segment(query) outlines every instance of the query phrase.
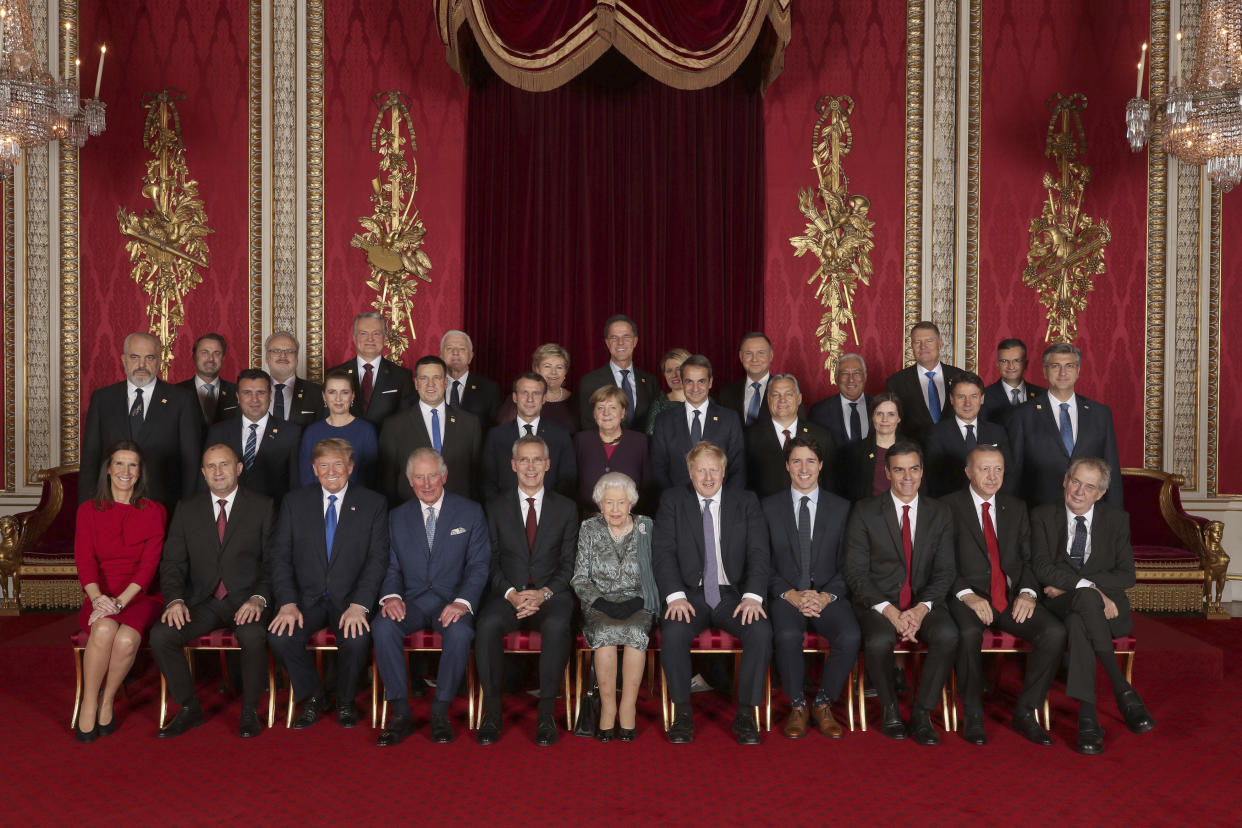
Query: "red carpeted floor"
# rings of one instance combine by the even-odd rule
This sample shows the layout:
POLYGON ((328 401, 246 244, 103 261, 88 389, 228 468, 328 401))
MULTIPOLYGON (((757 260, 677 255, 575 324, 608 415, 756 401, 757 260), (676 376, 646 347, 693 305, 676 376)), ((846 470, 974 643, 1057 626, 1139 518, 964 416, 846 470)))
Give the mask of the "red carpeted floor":
POLYGON ((404 823, 547 825, 816 825, 846 820, 867 824, 973 824, 1222 825, 1242 823, 1242 809, 1232 787, 1242 766, 1242 729, 1238 715, 1242 676, 1242 620, 1219 622, 1138 618, 1135 684, 1158 722, 1157 730, 1139 737, 1126 730, 1103 687, 1100 710, 1107 734, 1105 755, 1085 758, 1073 752, 1075 709, 1054 692, 1054 747, 1040 749, 1006 728, 1019 677, 1016 669, 1006 669, 988 707, 990 744, 978 749, 947 733, 934 749, 886 740, 875 729, 831 741, 812 733, 799 743, 783 739, 775 727, 786 711, 783 696, 774 701, 774 728, 759 747, 739 748, 729 734, 733 705, 717 693, 695 695, 697 738, 689 747, 668 745, 660 729, 657 703, 643 697, 637 742, 602 744, 565 734, 552 749, 533 745, 534 702, 526 693, 506 697, 506 727, 498 745, 480 748, 464 729, 464 704, 454 708, 459 740, 444 747, 427 740, 427 701, 414 701, 421 730, 398 748, 377 749, 371 728, 340 729, 332 716, 305 732, 278 727, 247 743, 236 737, 238 701, 215 691, 220 681, 209 657, 201 660, 200 693, 209 718, 206 725, 175 740, 156 740, 158 677, 150 665, 132 681, 130 698, 118 704, 119 732, 89 745, 75 743, 69 729, 74 673, 67 637, 75 622, 67 616, 0 617, 0 747, 5 763, 0 825, 117 824, 364 824, 393 817, 404 823))

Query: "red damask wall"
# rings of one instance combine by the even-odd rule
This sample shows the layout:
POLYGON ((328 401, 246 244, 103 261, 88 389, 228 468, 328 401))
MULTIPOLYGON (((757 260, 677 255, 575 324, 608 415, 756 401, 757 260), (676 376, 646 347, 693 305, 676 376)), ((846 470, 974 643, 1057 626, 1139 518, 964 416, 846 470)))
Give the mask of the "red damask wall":
POLYGON ((1242 495, 1242 431, 1238 412, 1242 409, 1242 327, 1237 323, 1242 310, 1242 189, 1236 188, 1233 192, 1222 197, 1221 260, 1220 367, 1218 415, 1219 419, 1218 472, 1218 491, 1222 494, 1242 495))

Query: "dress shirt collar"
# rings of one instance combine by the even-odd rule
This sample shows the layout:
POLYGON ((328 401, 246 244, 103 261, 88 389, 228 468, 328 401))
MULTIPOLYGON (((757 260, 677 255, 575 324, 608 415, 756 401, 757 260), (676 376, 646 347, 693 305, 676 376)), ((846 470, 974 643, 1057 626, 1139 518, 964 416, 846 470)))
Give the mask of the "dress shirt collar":
POLYGON ((261 439, 265 433, 267 423, 270 415, 266 413, 258 420, 252 422, 248 417, 243 414, 240 418, 243 438, 243 448, 244 446, 244 441, 248 436, 250 424, 254 424, 258 426, 256 430, 257 437, 261 439))
POLYGON ((1054 414, 1059 416, 1060 410, 1060 405, 1064 403, 1069 405, 1072 411, 1076 411, 1077 405, 1076 394, 1072 392, 1066 400, 1060 400, 1054 394, 1050 388, 1047 393, 1050 406, 1053 410, 1054 414))
POLYGON ((329 505, 328 499, 331 494, 335 494, 338 517, 340 516, 340 511, 348 489, 348 483, 342 489, 335 493, 330 493, 321 486, 321 500, 323 512, 326 515, 329 505))
POLYGON ((209 492, 211 499, 213 517, 218 516, 218 508, 220 499, 225 501, 225 508, 226 521, 231 515, 231 510, 236 498, 238 487, 234 486, 233 490, 223 497, 217 495, 213 492, 209 492))
MULTIPOLYGON (((153 393, 156 380, 152 380, 148 385, 142 387, 144 399, 144 409, 150 402, 153 393)), ((127 391, 127 398, 132 401, 136 391, 139 387, 127 379, 126 381, 127 391)))
POLYGON ((784 436, 783 432, 788 430, 790 434, 790 440, 798 436, 798 420, 796 416, 789 426, 781 426, 773 419, 771 423, 777 438, 779 444, 783 444, 784 436))
POLYGON ((535 501, 537 516, 541 509, 543 498, 544 498, 545 488, 541 487, 537 492, 532 495, 528 495, 519 487, 517 490, 519 501, 519 505, 522 509, 523 516, 528 505, 527 500, 533 497, 535 501))
POLYGON ((917 494, 909 503, 902 502, 890 489, 889 493, 895 507, 899 524, 901 519, 903 506, 909 506, 912 524, 918 507, 919 497, 917 494))
MULTIPOLYGON (((1079 517, 1067 507, 1065 507, 1066 520, 1071 543, 1076 527, 1076 517, 1079 517)), ((1089 534, 1091 530, 1094 510, 1094 504, 1087 512, 1082 515, 1085 519, 1086 529, 1089 534)))
POLYGON ((974 507, 982 527, 982 513, 981 506, 985 503, 989 504, 989 512, 995 529, 997 512, 996 499, 995 495, 985 499, 976 492, 972 485, 968 487, 974 507))
POLYGON ((211 386, 218 397, 222 387, 221 381, 218 376, 210 381, 205 381, 196 373, 194 377, 195 387, 196 392, 201 394, 202 390, 205 386, 211 386))
POLYGON ((920 364, 916 363, 916 368, 922 381, 927 381, 926 373, 931 370, 937 377, 943 379, 943 367, 941 362, 938 360, 934 367, 930 369, 925 368, 920 364))
POLYGON ((442 491, 440 497, 432 504, 428 504, 420 500, 419 501, 420 511, 425 521, 428 508, 433 508, 437 517, 439 517, 442 513, 444 498, 444 491, 442 491))
MULTIPOLYGON (((519 437, 525 436, 525 427, 528 423, 518 414, 515 419, 517 426, 519 437)), ((539 433, 539 427, 541 419, 541 415, 537 415, 531 420, 529 424, 532 428, 532 433, 537 436, 539 433)))
POLYGON ((360 383, 365 376, 365 365, 370 363, 373 367, 373 381, 378 378, 379 371, 382 360, 382 354, 371 360, 365 360, 360 356, 356 356, 356 364, 358 379, 360 383))
MULTIPOLYGON (((719 515, 718 511, 722 497, 723 491, 723 487, 710 497, 712 501, 711 508, 719 515)), ((705 506, 706 498, 695 489, 695 495, 697 499, 700 513, 705 506)))
POLYGON ((448 386, 451 394, 451 389, 454 383, 459 383, 459 394, 464 394, 468 386, 469 369, 468 369, 462 373, 460 377, 452 377, 451 375, 447 377, 448 386))
POLYGON ((429 420, 431 413, 433 409, 439 412, 440 424, 442 430, 444 427, 444 421, 446 404, 443 400, 437 406, 429 406, 420 399, 419 404, 420 409, 425 420, 429 420))
POLYGON ((791 494, 795 515, 800 508, 802 496, 806 496, 810 498, 809 505, 813 507, 817 507, 820 490, 818 486, 809 493, 804 493, 791 486, 789 490, 791 494))
POLYGON ((615 363, 615 361, 609 360, 609 366, 614 378, 615 383, 620 387, 622 380, 621 371, 628 371, 628 377, 632 386, 635 381, 635 370, 633 362, 628 366, 623 368, 615 363))

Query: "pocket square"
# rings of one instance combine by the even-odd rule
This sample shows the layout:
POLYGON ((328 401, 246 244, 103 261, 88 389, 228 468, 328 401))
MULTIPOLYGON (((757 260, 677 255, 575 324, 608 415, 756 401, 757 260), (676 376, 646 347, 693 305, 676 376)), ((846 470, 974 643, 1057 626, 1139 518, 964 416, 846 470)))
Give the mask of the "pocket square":
POLYGON ((388 394, 397 393, 398 389, 390 389, 380 392, 383 394, 388 394))
POLYGON ((457 527, 452 529, 449 536, 453 536, 464 533, 468 530, 464 527, 457 527))

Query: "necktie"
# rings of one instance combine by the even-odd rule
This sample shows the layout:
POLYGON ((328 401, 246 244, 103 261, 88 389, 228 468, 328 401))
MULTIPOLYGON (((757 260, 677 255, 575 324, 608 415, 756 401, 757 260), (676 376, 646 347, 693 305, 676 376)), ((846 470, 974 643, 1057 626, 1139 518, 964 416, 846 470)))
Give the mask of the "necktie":
POLYGON ((935 371, 925 372, 928 379, 928 406, 930 415, 933 423, 938 423, 942 413, 942 404, 940 400, 938 390, 934 380, 935 376, 935 371))
POLYGON ((998 541, 993 522, 990 516, 990 504, 986 502, 981 504, 982 510, 982 527, 988 554, 991 571, 990 592, 992 606, 999 612, 1003 612, 1008 606, 1006 581, 1000 561, 998 541))
POLYGON ((858 409, 858 402, 851 402, 849 405, 851 409, 849 427, 850 432, 849 435, 849 440, 858 440, 862 438, 861 429, 861 418, 858 409))
POLYGON ((750 425, 755 421, 759 414, 761 397, 760 390, 761 386, 759 382, 754 382, 750 385, 753 391, 749 405, 746 414, 746 425, 750 425))
POLYGON ((911 581, 912 559, 912 533, 909 515, 910 505, 902 505, 903 512, 901 524, 902 540, 905 564, 905 578, 899 594, 899 609, 904 610, 909 608, 912 597, 911 581))
POLYGON ((144 418, 143 399, 143 388, 137 388, 135 392, 135 399, 129 412, 132 419, 140 425, 144 418))
MULTIPOLYGON (((219 541, 222 545, 223 543, 226 527, 226 512, 225 508, 227 503, 225 499, 218 499, 219 511, 216 523, 219 541)), ((226 588, 222 579, 221 579, 213 593, 213 598, 222 599, 228 594, 226 588)))
POLYGON ((430 550, 434 541, 436 525, 435 507, 427 507, 427 513, 425 523, 425 527, 428 549, 430 550))
POLYGON ((374 385, 374 368, 370 363, 366 363, 364 368, 365 372, 360 388, 363 408, 369 410, 369 408, 372 397, 374 385))
POLYGON ((528 423, 524 424, 525 434, 528 437, 533 436, 533 426, 528 423))
POLYGON ((336 506, 337 496, 331 493, 328 498, 329 503, 327 511, 325 515, 325 541, 328 561, 330 561, 332 553, 334 537, 337 526, 337 513, 336 506))
POLYGON ((715 528, 710 508, 713 499, 705 499, 703 513, 703 523, 705 558, 704 562, 703 579, 704 597, 708 606, 714 608, 720 601, 720 591, 719 570, 716 558, 715 528))
POLYGON ((1061 412, 1060 417, 1059 429, 1062 442, 1067 454, 1072 457, 1074 446, 1074 440, 1072 424, 1070 419, 1068 403, 1061 403, 1060 408, 1061 412))
POLYGON ((634 390, 629 378, 629 370, 620 370, 622 378, 621 387, 627 398, 627 412, 626 421, 632 423, 634 418, 636 405, 635 400, 634 390))
POLYGON ((243 456, 244 471, 249 471, 253 466, 257 448, 257 424, 252 422, 249 426, 249 432, 244 449, 243 456))
POLYGON ((526 537, 528 544, 528 549, 533 549, 537 532, 537 518, 535 506, 535 499, 532 497, 527 497, 528 509, 526 516, 525 525, 526 537))
POLYGON ((286 419, 285 408, 285 398, 284 391, 286 384, 280 383, 275 385, 275 393, 273 409, 273 416, 279 421, 283 421, 286 419))
POLYGON ((454 407, 460 407, 460 392, 461 380, 453 380, 452 387, 450 395, 449 404, 454 407))
POLYGON ((434 408, 431 410, 432 426, 432 445, 436 452, 440 452, 442 448, 442 443, 441 432, 438 413, 438 409, 434 408))
POLYGON ((1071 563, 1076 571, 1080 571, 1084 565, 1086 548, 1088 538, 1085 517, 1078 514, 1075 518, 1076 526, 1070 552, 1071 563))
POLYGON ((975 432, 975 426, 973 423, 966 425, 965 445, 968 452, 977 446, 977 438, 975 432))
POLYGON ((690 429, 690 436, 691 446, 697 445, 702 439, 702 428, 700 416, 701 412, 694 409, 693 414, 694 419, 690 429))
POLYGON ((801 497, 798 522, 798 533, 800 552, 800 573, 799 590, 811 589, 811 542, 812 538, 811 525, 811 519, 809 507, 809 496, 805 495, 801 497))
POLYGON ((213 384, 208 384, 201 387, 200 404, 205 421, 210 423, 213 418, 216 406, 215 395, 215 388, 213 384))
POLYGON ((1020 405, 1022 401, 1022 394, 1021 389, 1017 388, 1011 389, 1011 405, 1020 405))
POLYGON ((783 429, 782 432, 783 438, 781 446, 783 450, 787 445, 791 437, 791 432, 787 429, 783 429))

